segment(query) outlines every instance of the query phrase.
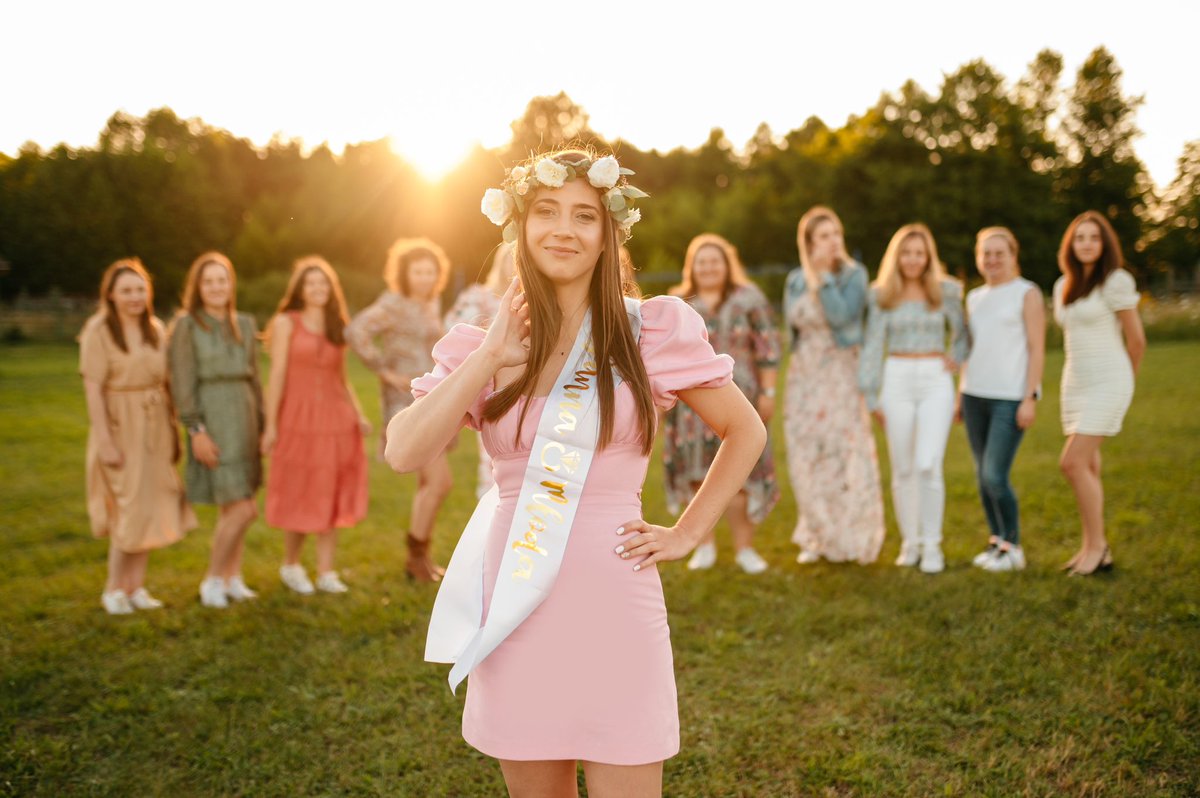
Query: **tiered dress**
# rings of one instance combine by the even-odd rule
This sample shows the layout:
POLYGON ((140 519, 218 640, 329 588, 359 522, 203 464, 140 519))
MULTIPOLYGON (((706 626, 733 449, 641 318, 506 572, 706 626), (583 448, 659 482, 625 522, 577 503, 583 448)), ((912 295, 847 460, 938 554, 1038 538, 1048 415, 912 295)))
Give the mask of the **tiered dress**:
MULTIPOLYGON (((657 568, 633 571, 631 562, 614 555, 619 524, 642 516, 640 493, 649 460, 642 452, 635 403, 627 383, 617 387, 613 442, 595 455, 555 584, 543 603, 470 674, 463 720, 463 737, 478 750, 498 758, 514 760, 577 759, 623 765, 653 763, 675 755, 679 746, 677 700, 665 603, 657 568)), ((665 296, 644 302, 639 346, 657 408, 669 409, 682 389, 723 386, 731 380, 732 359, 715 353, 707 342, 704 321, 682 300, 665 296)), ((514 440, 520 408, 515 406, 497 422, 483 422, 483 406, 493 386, 489 385, 477 397, 465 419, 473 429, 482 429, 485 445, 493 457, 501 502, 490 531, 484 562, 485 618, 545 398, 521 399, 531 403, 517 445, 514 440)), ((428 393, 483 343, 483 330, 459 324, 434 348, 435 370, 414 382, 413 393, 417 398, 428 393)))
POLYGON ((282 403, 279 409, 277 437, 272 454, 266 493, 266 521, 272 526, 294 532, 320 533, 335 528, 352 527, 365 517, 368 503, 367 469, 357 412, 348 395, 344 379, 345 346, 334 345, 325 334, 307 330, 299 313, 289 313, 292 325, 282 403))

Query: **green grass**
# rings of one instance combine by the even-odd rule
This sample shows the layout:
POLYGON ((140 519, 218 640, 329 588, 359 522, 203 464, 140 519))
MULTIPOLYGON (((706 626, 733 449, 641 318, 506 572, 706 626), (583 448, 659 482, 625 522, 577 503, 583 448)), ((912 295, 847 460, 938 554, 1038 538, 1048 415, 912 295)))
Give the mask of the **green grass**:
MULTIPOLYGON (((796 567, 789 536, 796 512, 789 493, 760 532, 760 547, 773 569, 754 579, 735 570, 725 535, 718 568, 696 576, 675 563, 663 569, 673 631, 681 709, 682 753, 665 765, 667 796, 1194 795, 1200 792, 1200 455, 1196 390, 1200 343, 1153 343, 1151 347, 1124 434, 1105 445, 1107 514, 1118 569, 1112 577, 1067 580, 1054 568, 1075 549, 1078 531, 1073 499, 1057 470, 1059 354, 1051 356, 1039 421, 1023 445, 1016 467, 1030 568, 1019 574, 985 575, 967 564, 985 538, 964 433, 956 427, 947 456, 946 573, 932 578, 888 565, 898 547, 893 524, 877 565, 796 567)), ((258 521, 248 535, 245 575, 262 599, 224 612, 203 611, 194 593, 205 566, 213 513, 202 509, 200 530, 151 559, 150 586, 170 605, 163 611, 110 619, 97 604, 105 569, 105 543, 89 538, 83 499, 84 402, 71 347, 30 345, 0 349, 0 514, 4 579, 0 580, 0 794, 149 796, 502 795, 497 765, 468 747, 458 735, 462 704, 445 688, 446 667, 422 663, 423 639, 434 591, 404 579, 402 538, 413 482, 372 463, 370 519, 344 536, 338 560, 353 591, 345 596, 294 597, 278 583, 281 536, 258 521)), ((466 436, 452 458, 459 481, 438 526, 437 554, 444 563, 473 505, 474 442, 466 436)), ((652 465, 645 495, 649 517, 665 520, 658 465, 652 465)), ((375 383, 355 362, 352 375, 365 405, 378 417, 375 383)))

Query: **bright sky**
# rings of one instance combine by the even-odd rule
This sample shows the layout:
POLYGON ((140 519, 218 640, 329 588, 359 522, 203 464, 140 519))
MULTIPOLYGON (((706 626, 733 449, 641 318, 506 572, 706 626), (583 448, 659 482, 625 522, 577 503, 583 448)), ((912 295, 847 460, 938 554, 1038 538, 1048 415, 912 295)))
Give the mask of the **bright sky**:
POLYGON ((109 115, 120 108, 138 115, 164 105, 262 144, 276 132, 335 147, 391 135, 395 149, 433 178, 451 168, 476 140, 489 147, 504 143, 530 97, 565 91, 590 114, 592 127, 604 136, 625 138, 642 149, 698 146, 717 125, 741 148, 762 120, 782 134, 814 114, 836 127, 909 78, 935 93, 944 74, 979 56, 1014 82, 1040 49, 1048 46, 1065 56, 1064 83, 1070 83, 1087 54, 1099 43, 1108 46, 1125 72, 1124 92, 1145 95, 1136 150, 1160 187, 1171 181, 1185 141, 1200 138, 1193 60, 1200 5, 1190 0, 1097 1, 1085 5, 1023 0, 979 4, 869 2, 827 3, 640 0, 626 3, 502 2, 279 2, 272 0, 17 3, 5 9, 0 64, 6 82, 0 106, 0 150, 13 155, 22 143, 91 145, 109 115), (612 11, 611 18, 585 16, 586 9, 612 11))

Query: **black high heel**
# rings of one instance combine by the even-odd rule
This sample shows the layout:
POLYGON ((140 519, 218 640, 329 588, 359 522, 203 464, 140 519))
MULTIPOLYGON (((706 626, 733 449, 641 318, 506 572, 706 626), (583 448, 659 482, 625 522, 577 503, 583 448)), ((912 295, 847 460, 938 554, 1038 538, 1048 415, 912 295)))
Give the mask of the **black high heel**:
POLYGON ((1068 576, 1091 576, 1100 573, 1109 573, 1113 571, 1115 566, 1111 553, 1110 548, 1106 545, 1101 557, 1095 566, 1090 570, 1085 571, 1075 567, 1071 568, 1068 572, 1068 576))

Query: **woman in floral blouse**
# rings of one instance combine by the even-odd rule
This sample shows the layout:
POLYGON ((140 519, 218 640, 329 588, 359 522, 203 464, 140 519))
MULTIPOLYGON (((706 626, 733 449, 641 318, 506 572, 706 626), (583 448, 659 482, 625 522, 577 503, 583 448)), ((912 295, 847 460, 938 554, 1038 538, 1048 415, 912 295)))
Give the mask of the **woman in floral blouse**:
MULTIPOLYGON (((440 299, 448 278, 449 262, 442 248, 428 239, 399 239, 389 250, 384 275, 388 288, 374 303, 356 315, 344 331, 346 341, 367 366, 380 377, 382 400, 382 429, 386 429, 391 418, 414 401, 411 391, 411 381, 433 369, 432 347, 441 336, 440 299)), ((408 573, 419 581, 439 581, 444 571, 430 559, 429 546, 436 515, 452 486, 452 477, 447 457, 444 452, 419 471, 419 485, 413 499, 411 525, 407 540, 409 550, 408 573)))
MULTIPOLYGON (((779 336, 771 308, 761 291, 746 277, 736 250, 725 238, 708 232, 693 239, 687 250, 681 283, 670 292, 685 299, 706 321, 709 340, 716 352, 731 355, 734 361, 733 380, 759 412, 763 421, 768 424, 774 412, 776 375, 780 352, 779 336)), ((666 415, 664 422, 664 450, 665 482, 668 504, 673 514, 690 501, 710 468, 721 441, 690 408, 680 402, 666 415)), ((724 515, 733 532, 737 563, 746 573, 757 574, 767 569, 767 562, 751 547, 756 524, 761 523, 780 499, 771 446, 769 441, 743 489, 731 502, 724 515)), ((711 535, 697 547, 687 567, 692 570, 713 567, 718 552, 711 535)))

